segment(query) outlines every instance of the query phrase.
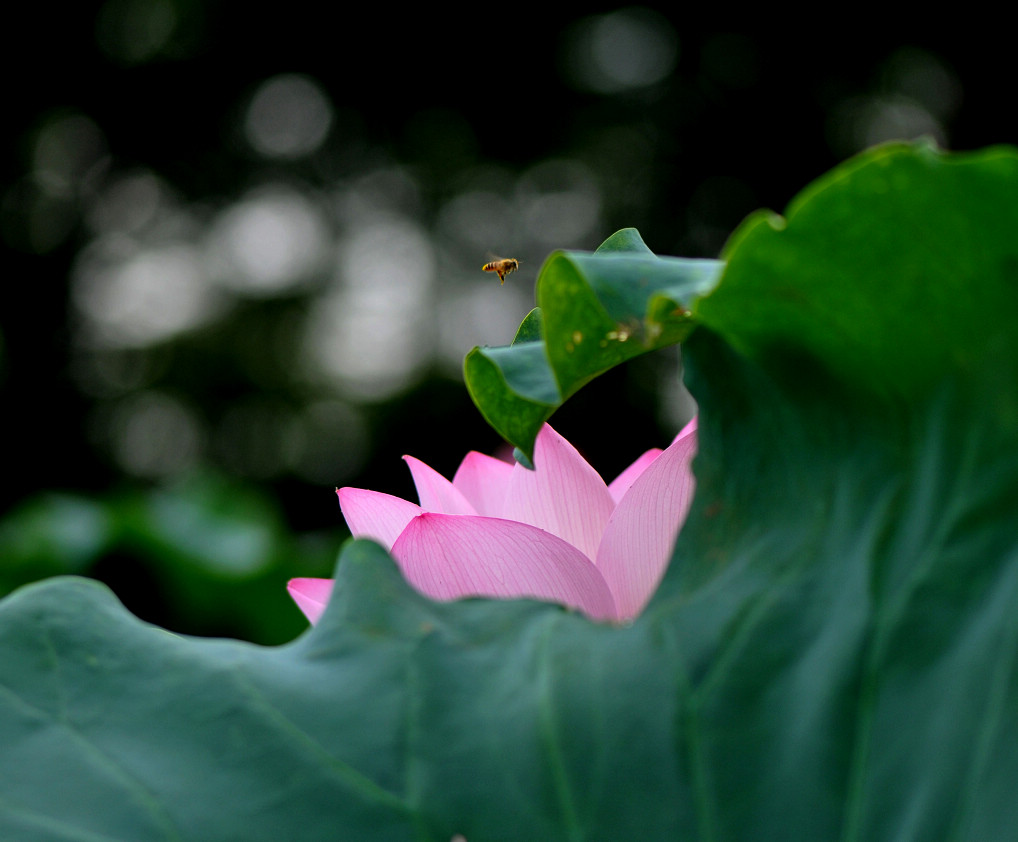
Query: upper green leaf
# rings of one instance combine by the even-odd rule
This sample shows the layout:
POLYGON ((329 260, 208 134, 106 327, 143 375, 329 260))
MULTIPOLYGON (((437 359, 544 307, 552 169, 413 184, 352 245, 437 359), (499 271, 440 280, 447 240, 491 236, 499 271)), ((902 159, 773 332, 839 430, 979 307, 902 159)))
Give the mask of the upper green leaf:
POLYGON ((858 388, 885 395, 914 396, 924 392, 947 372, 970 368, 993 347, 1014 346, 1011 320, 999 316, 1018 312, 1018 206, 1013 189, 1018 177, 1018 156, 1012 147, 998 147, 971 154, 947 155, 928 145, 891 144, 870 151, 818 180, 792 201, 785 218, 761 211, 745 222, 729 241, 724 256, 728 263, 723 283, 693 306, 696 320, 712 328, 737 349, 754 357, 791 351, 809 356, 858 388))
POLYGON ((465 381, 476 404, 492 426, 527 455, 533 457, 533 443, 542 424, 570 396, 597 375, 640 354, 682 341, 693 327, 687 310, 694 298, 712 289, 722 268, 718 261, 655 257, 634 229, 622 229, 606 241, 595 253, 557 251, 548 257, 537 278, 538 309, 526 318, 511 347, 473 349, 465 360, 465 381), (528 324, 539 312, 540 322, 528 324))

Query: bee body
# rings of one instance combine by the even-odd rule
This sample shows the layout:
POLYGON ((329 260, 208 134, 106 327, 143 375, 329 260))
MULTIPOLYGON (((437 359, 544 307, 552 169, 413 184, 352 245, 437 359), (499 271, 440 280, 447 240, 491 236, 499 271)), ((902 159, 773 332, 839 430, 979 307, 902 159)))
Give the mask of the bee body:
POLYGON ((502 284, 504 284, 505 276, 515 271, 519 268, 519 261, 513 257, 508 259, 497 259, 482 266, 482 271, 497 273, 502 284))

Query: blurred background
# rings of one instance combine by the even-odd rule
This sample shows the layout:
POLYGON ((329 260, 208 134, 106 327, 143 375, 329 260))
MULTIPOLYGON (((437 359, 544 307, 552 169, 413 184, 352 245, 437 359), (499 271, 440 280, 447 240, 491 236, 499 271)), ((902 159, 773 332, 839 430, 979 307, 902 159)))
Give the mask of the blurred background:
MULTIPOLYGON (((761 205, 779 210, 808 182, 855 152, 886 139, 928 135, 953 150, 1015 140, 1012 116, 999 91, 1009 90, 1008 45, 943 35, 882 31, 856 36, 785 27, 765 31, 661 7, 589 4, 582 13, 546 7, 538 18, 513 5, 481 9, 465 21, 449 13, 328 9, 299 0, 266 8, 231 0, 109 0, 56 7, 20 5, 9 13, 3 56, 5 126, 0 163, 0 233, 4 247, 0 293, 0 384, 5 449, 0 497, 0 595, 36 579, 69 572, 101 579, 138 616, 176 631, 273 643, 292 639, 307 625, 284 591, 292 575, 329 575, 346 532, 332 488, 353 484, 416 499, 401 454, 413 453, 450 477, 467 449, 493 451, 500 443, 472 406, 460 378, 463 357, 473 345, 505 345, 532 304, 535 273, 553 248, 591 249, 620 227, 635 226, 657 254, 714 257, 743 216, 761 205), (479 267, 493 256, 517 257, 522 267, 501 286, 479 267)), ((608 480, 647 447, 665 445, 691 411, 679 388, 677 354, 641 358, 591 385, 556 416, 556 425, 608 480)))

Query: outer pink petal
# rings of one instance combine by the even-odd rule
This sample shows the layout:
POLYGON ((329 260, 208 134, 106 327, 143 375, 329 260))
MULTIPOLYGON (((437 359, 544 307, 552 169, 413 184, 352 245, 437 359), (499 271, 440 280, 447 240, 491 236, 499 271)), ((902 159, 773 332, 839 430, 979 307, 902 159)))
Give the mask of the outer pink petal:
POLYGON ((421 461, 411 456, 403 456, 411 471, 423 511, 450 514, 478 514, 477 510, 450 481, 421 461))
POLYGON ((504 517, 537 526, 571 543, 591 559, 595 559, 602 535, 615 504, 603 480, 570 443, 545 424, 537 437, 534 458, 536 470, 530 471, 519 465, 514 466, 506 497, 504 517))
POLYGON ((678 437, 636 480, 616 508, 606 529, 596 561, 615 597, 620 619, 630 619, 642 611, 659 583, 670 559, 676 537, 689 509, 695 488, 691 465, 697 445, 694 426, 690 434, 678 437))
POLYGON ((312 624, 316 623, 324 611, 332 593, 334 583, 332 579, 312 578, 295 578, 288 581, 287 590, 298 606, 312 624))
POLYGON ((672 443, 690 437, 695 437, 697 430, 697 422, 698 416, 694 416, 680 431, 676 436, 672 443))
POLYGON ((407 524, 422 511, 420 507, 401 498, 379 492, 348 487, 337 490, 342 513, 354 537, 372 538, 390 549, 407 524))
POLYGON ((613 480, 608 487, 613 499, 617 504, 629 489, 635 480, 663 451, 659 448, 654 448, 644 453, 613 480))
POLYGON ((494 518, 432 514, 425 513, 411 522, 396 542, 392 550, 409 582, 430 597, 445 600, 469 596, 483 596, 501 598, 529 597, 563 604, 580 610, 597 620, 615 619, 616 611, 613 597, 601 574, 589 559, 570 544, 548 533, 523 523, 494 518))
POLYGON ((502 517, 507 487, 513 472, 514 464, 471 450, 462 461, 453 479, 453 484, 475 508, 478 514, 487 516, 502 517))

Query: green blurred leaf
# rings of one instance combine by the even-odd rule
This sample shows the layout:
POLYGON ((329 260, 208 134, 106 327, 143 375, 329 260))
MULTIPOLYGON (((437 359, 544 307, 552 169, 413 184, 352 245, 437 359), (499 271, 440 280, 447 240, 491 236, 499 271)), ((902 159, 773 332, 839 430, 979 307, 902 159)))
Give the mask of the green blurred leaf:
POLYGON ((290 640, 303 626, 302 618, 282 592, 287 580, 295 576, 326 575, 333 565, 339 536, 290 535, 275 504, 259 490, 213 474, 198 474, 170 488, 127 490, 96 499, 53 493, 30 500, 0 520, 0 594, 41 578, 71 573, 96 576, 129 593, 128 604, 136 612, 152 620, 153 615, 174 628, 202 634, 229 634, 266 643, 290 640))
POLYGON ((652 254, 634 229, 622 229, 606 241, 595 253, 555 251, 546 261, 537 278, 538 309, 527 315, 511 347, 473 349, 464 361, 465 381, 477 407, 496 430, 531 459, 534 441, 541 426, 566 399, 597 375, 642 353, 682 341, 693 327, 687 310, 695 297, 707 293, 716 282, 722 266, 718 261, 659 258, 652 254))
POLYGON ((384 551, 367 541, 347 544, 337 570, 335 596, 318 626, 291 645, 274 649, 177 637, 135 621, 101 587, 70 578, 30 586, 0 603, 0 838, 326 840, 547 840, 688 839, 996 840, 1018 838, 1018 657, 1018 332, 1011 330, 1017 243, 1012 234, 1018 194, 1018 153, 1006 149, 958 157, 892 146, 867 153, 804 194, 782 231, 753 219, 733 237, 725 276, 685 349, 690 385, 700 407, 697 496, 665 580, 644 614, 626 629, 598 626, 553 605, 475 600, 437 605, 411 592, 384 551), (958 261, 978 255, 980 271, 943 272, 943 259, 916 230, 921 218, 931 234, 957 228, 969 234, 958 261), (957 191, 968 183, 1000 225, 972 225, 957 191), (806 226, 814 201, 849 210, 837 230, 806 226), (866 250, 890 226, 900 234, 897 258, 877 266, 866 250), (844 328, 844 311, 874 314, 860 330, 865 345, 826 338, 844 328), (827 248, 845 256, 838 272, 818 277, 812 263, 827 248), (898 331, 926 350, 895 351, 898 331), (780 295, 758 280, 767 270, 780 295))
POLYGON ((110 503, 120 518, 122 546, 149 568, 159 585, 163 597, 177 610, 183 628, 205 634, 230 633, 263 643, 287 641, 300 629, 300 618, 280 596, 287 580, 295 576, 324 575, 332 564, 339 538, 335 536, 293 536, 287 531, 277 504, 258 489, 209 473, 192 476, 171 489, 155 489, 143 494, 125 494, 110 503))
POLYGON ((0 520, 0 592, 5 593, 16 587, 46 576, 82 572, 109 548, 115 537, 115 522, 103 505, 69 495, 52 493, 27 501, 0 520))
POLYGON ((148 553, 166 560, 168 564, 189 566, 203 571, 207 576, 239 580, 259 574, 272 565, 277 548, 288 536, 279 512, 261 493, 210 474, 193 477, 173 489, 158 489, 142 496, 134 495, 124 498, 120 506, 125 530, 130 531, 130 540, 148 553))

